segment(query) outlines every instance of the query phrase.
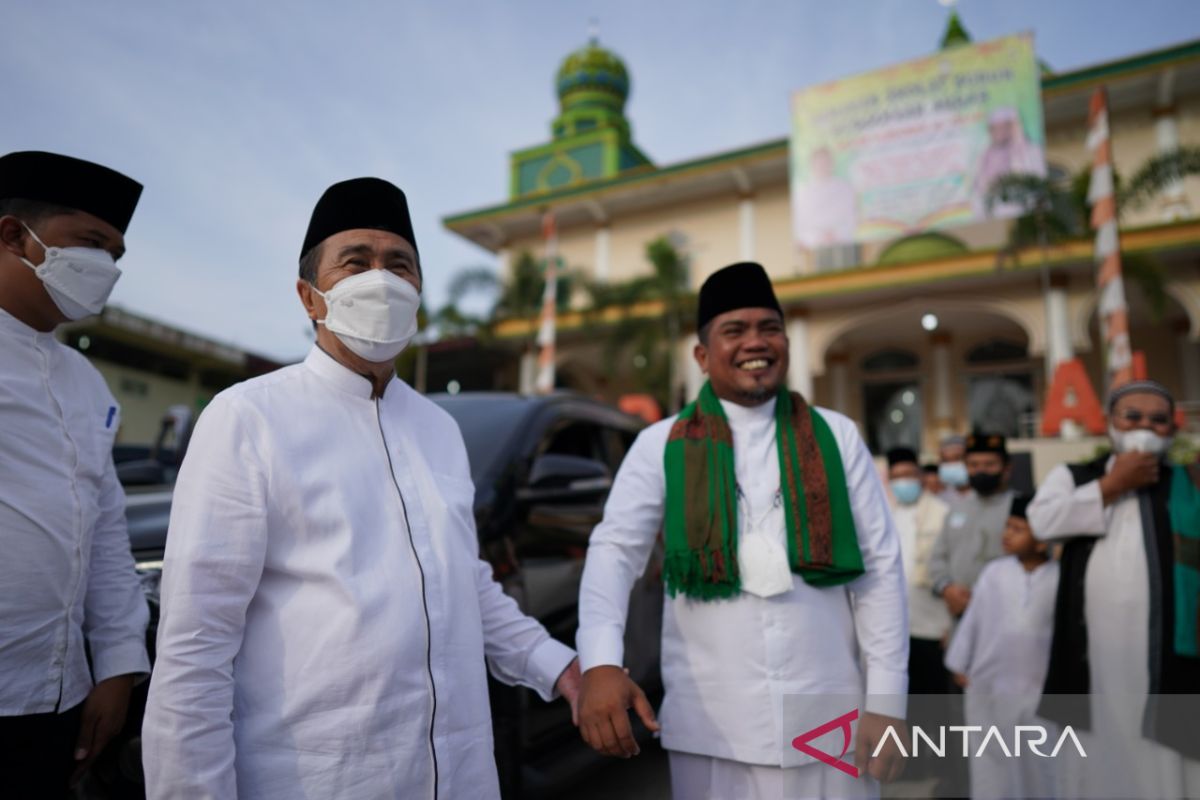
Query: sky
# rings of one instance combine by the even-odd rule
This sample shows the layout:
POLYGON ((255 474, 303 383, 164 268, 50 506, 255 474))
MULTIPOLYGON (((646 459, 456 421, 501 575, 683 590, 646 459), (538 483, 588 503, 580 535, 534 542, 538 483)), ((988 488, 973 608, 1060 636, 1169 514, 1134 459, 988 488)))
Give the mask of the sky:
MULTIPOLYGON (((436 2, 230 2, 3 0, 0 57, 5 112, 0 127, 0 151, 49 150, 103 163, 138 179, 146 188, 127 236, 128 253, 112 304, 274 359, 296 361, 309 349, 310 329, 294 289, 299 250, 313 205, 327 185, 368 174, 394 181, 408 194, 424 272, 426 307, 441 307, 451 278, 461 269, 497 266, 494 256, 442 228, 443 216, 506 201, 509 152, 546 141, 557 107, 552 78, 563 57, 586 42, 593 19, 602 44, 623 57, 633 81, 627 112, 637 145, 657 164, 668 164, 787 135, 789 93, 799 88, 928 54, 937 47, 949 11, 937 0, 670 0, 440 0, 436 2)), ((1058 72, 1200 37, 1200 7, 1190 0, 960 0, 959 15, 976 41, 1032 29, 1039 56, 1058 72)))

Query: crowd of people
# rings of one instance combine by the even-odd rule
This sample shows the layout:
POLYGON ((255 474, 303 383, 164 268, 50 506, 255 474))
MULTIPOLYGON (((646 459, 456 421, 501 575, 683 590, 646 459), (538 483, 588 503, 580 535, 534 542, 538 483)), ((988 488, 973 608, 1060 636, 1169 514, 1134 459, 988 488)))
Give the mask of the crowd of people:
MULTIPOLYGON (((1200 692, 1197 626, 1200 472, 1164 460, 1177 424, 1173 397, 1147 380, 1117 388, 1108 400, 1112 452, 1085 464, 1056 466, 1032 499, 1010 491, 1011 462, 1004 437, 983 432, 943 441, 937 468, 922 467, 914 450, 892 450, 884 480, 852 420, 787 389, 789 344, 781 306, 763 266, 743 261, 716 271, 700 287, 694 356, 708 381, 683 411, 642 431, 626 456, 589 545, 581 584, 576 652, 522 613, 479 558, 466 449, 453 419, 394 375, 393 361, 413 337, 424 274, 404 192, 384 180, 364 177, 332 185, 316 202, 298 258, 297 297, 317 336, 306 360, 223 391, 201 414, 175 488, 163 575, 157 658, 141 735, 149 798, 498 798, 485 673, 570 703, 582 739, 601 753, 629 759, 639 753, 629 711, 662 736, 675 798, 872 797, 904 771, 906 753, 890 731, 905 729, 909 696, 966 691, 968 717, 1001 714, 1015 725, 1036 715, 1077 727, 1095 759, 1052 772, 981 759, 972 763, 972 796, 1171 797, 1200 794, 1200 743, 1183 705, 1160 698, 1200 692), (661 538, 664 553, 663 704, 657 712, 623 668, 630 590, 661 538), (790 696, 862 696, 839 768, 797 755, 782 711, 790 696), (1082 706, 1053 699, 1090 694, 1082 706)), ((62 797, 122 725, 132 687, 151 671, 143 640, 148 616, 131 557, 111 452, 120 410, 94 367, 52 335, 59 324, 100 312, 115 281, 141 184, 104 167, 48 152, 0 156, 0 532, 8 557, 0 562, 0 772, 12 797, 62 797)))

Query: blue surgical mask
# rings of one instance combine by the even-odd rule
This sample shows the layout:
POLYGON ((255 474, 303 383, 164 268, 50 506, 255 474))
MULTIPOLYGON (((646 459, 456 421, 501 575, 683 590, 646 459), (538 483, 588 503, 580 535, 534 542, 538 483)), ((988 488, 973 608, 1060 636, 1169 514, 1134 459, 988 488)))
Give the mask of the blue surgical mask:
POLYGON ((957 462, 948 462, 940 464, 938 472, 941 482, 953 488, 961 488, 965 486, 969 483, 969 476, 964 462, 959 461, 957 462))
POLYGON ((918 479, 908 478, 891 479, 890 484, 893 495, 900 504, 905 505, 911 505, 917 502, 920 496, 922 489, 921 483, 918 479))

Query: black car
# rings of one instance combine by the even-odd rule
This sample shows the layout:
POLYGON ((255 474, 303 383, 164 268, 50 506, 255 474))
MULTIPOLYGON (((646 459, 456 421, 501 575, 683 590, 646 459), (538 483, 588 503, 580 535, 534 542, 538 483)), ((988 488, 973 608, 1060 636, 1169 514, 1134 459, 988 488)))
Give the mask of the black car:
MULTIPOLYGON (((578 620, 579 586, 589 535, 600 519, 615 471, 644 423, 601 403, 565 392, 538 398, 501 393, 432 394, 430 398, 457 420, 466 444, 476 489, 475 508, 481 555, 491 563, 496 578, 526 613, 538 619, 556 639, 573 646, 578 620)), ((495 749, 504 798, 544 795, 564 780, 598 763, 571 723, 569 707, 562 699, 546 705, 531 691, 490 682, 495 749)), ((147 635, 152 655, 158 612, 158 586, 170 507, 170 487, 130 487, 127 506, 131 545, 151 608, 151 625, 147 635)), ((659 654, 662 609, 661 554, 657 551, 632 593, 626 638, 629 673, 653 697, 660 693, 659 654)), ((137 739, 145 695, 144 685, 130 712, 130 740, 122 754, 114 755, 108 771, 136 781, 137 739)))

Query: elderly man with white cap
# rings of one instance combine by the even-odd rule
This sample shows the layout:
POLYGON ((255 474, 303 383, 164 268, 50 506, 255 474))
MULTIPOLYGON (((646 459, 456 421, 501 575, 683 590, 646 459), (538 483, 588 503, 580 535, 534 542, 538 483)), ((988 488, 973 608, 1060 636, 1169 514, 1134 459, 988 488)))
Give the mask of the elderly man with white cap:
POLYGON ((1197 652, 1197 604, 1200 599, 1200 468, 1173 466, 1164 459, 1176 430, 1174 400, 1166 388, 1153 381, 1137 381, 1115 389, 1108 401, 1109 433, 1114 451, 1087 463, 1057 466, 1047 477, 1027 512, 1036 537, 1064 542, 1052 650, 1041 715, 1082 730, 1088 761, 1069 774, 1068 796, 1149 797, 1195 796, 1200 790, 1200 740, 1195 727, 1196 704, 1182 699, 1163 702, 1163 695, 1200 694, 1200 659, 1197 652), (1089 702, 1072 703, 1054 695, 1089 695, 1089 702))

